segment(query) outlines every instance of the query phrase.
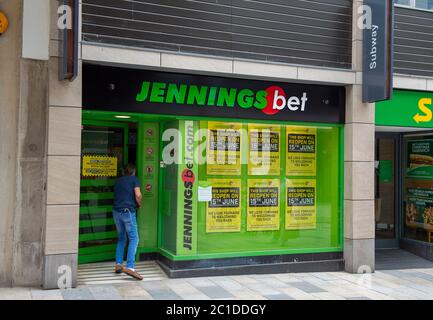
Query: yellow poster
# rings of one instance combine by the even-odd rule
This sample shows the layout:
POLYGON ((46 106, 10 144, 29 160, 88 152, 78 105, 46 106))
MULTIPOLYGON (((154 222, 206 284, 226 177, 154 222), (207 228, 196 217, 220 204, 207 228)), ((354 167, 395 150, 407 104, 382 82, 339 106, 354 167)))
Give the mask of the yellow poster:
POLYGON ((286 179, 286 205, 285 230, 311 229, 316 229, 316 179, 286 179))
POLYGON ((207 154, 207 175, 241 175, 241 136, 242 124, 234 123, 208 122, 208 129, 207 154))
POLYGON ((280 151, 281 131, 280 126, 249 124, 248 126, 249 148, 248 175, 280 175, 280 151))
POLYGON ((279 199, 280 183, 279 179, 248 179, 248 206, 247 227, 247 231, 268 231, 279 230, 280 224, 279 214, 280 206, 279 199))
POLYGON ((241 232, 241 206, 240 202, 241 188, 241 179, 209 179, 208 181, 212 188, 212 197, 211 201, 207 202, 206 209, 206 233, 229 232, 241 232))
POLYGON ((316 158, 317 136, 317 130, 314 128, 291 126, 286 127, 287 146, 286 150, 287 154, 286 163, 286 176, 316 176, 316 158))
POLYGON ((117 157, 104 156, 92 155, 84 155, 82 158, 82 176, 87 177, 117 177, 117 157))

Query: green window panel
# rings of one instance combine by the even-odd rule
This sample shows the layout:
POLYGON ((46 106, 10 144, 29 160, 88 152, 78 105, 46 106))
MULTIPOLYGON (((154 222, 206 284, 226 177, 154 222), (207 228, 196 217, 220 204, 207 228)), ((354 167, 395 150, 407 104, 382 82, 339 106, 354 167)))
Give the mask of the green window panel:
POLYGON ((89 206, 84 207, 80 207, 80 215, 87 214, 92 215, 90 214, 94 214, 106 212, 112 212, 112 207, 111 205, 109 206, 103 206, 87 207, 89 206))
POLYGON ((79 223, 80 228, 85 228, 96 227, 113 225, 115 224, 114 219, 96 219, 94 220, 85 220, 80 221, 80 225, 79 223))
POLYGON ((81 242, 86 241, 101 240, 112 239, 116 239, 117 237, 117 231, 112 231, 110 232, 101 232, 97 233, 83 234, 79 235, 79 241, 81 242))
POLYGON ((90 255, 96 253, 102 253, 115 252, 116 248, 116 244, 106 244, 108 245, 92 246, 83 248, 79 248, 79 254, 88 255, 90 255))
POLYGON ((79 253, 78 260, 78 264, 82 264, 98 262, 104 261, 113 260, 115 256, 115 251, 110 252, 94 253, 86 255, 84 254, 80 254, 80 250, 79 253))
POLYGON ((81 201, 86 200, 112 200, 114 197, 114 193, 112 192, 105 192, 101 193, 81 193, 80 195, 80 199, 81 201))

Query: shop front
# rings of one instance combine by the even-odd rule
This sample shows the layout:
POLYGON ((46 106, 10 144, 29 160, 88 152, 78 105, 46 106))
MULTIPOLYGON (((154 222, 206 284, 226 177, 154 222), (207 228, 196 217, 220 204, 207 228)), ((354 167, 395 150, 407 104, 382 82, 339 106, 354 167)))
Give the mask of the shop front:
POLYGON ((83 108, 79 263, 112 260, 117 236, 111 214, 114 180, 126 163, 136 163, 143 194, 143 207, 138 211, 139 239, 138 259, 155 259, 171 277, 258 272, 337 270, 343 269, 343 159, 345 87, 252 80, 85 65, 83 69, 83 108))
POLYGON ((376 235, 381 241, 385 238, 393 239, 397 246, 429 259, 433 260, 433 123, 432 119, 433 93, 412 91, 395 90, 393 100, 376 103, 376 126, 377 136, 376 143, 377 155, 376 170, 377 174, 376 187, 376 235), (387 224, 393 226, 384 231, 387 224))

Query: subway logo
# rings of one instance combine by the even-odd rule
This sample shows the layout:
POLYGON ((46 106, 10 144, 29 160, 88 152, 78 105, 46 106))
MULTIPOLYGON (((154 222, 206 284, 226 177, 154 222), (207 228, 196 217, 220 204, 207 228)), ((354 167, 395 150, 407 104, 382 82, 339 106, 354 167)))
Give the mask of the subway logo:
POLYGON ((308 98, 306 92, 303 92, 302 96, 288 96, 284 90, 278 86, 271 86, 265 89, 256 91, 246 88, 242 89, 208 86, 202 85, 202 86, 183 84, 144 81, 141 86, 141 90, 136 94, 136 101, 142 103, 146 102, 155 103, 202 106, 221 107, 248 109, 252 108, 261 110, 264 114, 273 115, 285 109, 294 112, 298 111, 302 112, 306 111, 308 98))

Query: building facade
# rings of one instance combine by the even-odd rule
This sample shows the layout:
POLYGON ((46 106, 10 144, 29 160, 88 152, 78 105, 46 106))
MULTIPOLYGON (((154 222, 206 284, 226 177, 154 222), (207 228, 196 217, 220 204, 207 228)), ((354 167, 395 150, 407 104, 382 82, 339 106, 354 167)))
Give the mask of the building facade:
MULTIPOLYGON (((407 99, 429 99, 433 91, 433 14, 430 1, 400 2, 395 9, 394 100, 376 104, 362 103, 362 31, 358 27, 360 0, 291 1, 132 1, 80 0, 78 76, 73 80, 59 80, 59 69, 64 56, 63 31, 58 29, 65 1, 5 0, 0 8, 9 18, 9 29, 0 38, 0 67, 2 116, 0 122, 2 192, 0 198, 0 285, 42 285, 45 289, 58 287, 64 276, 70 276, 69 286, 76 286, 78 264, 112 260, 116 234, 111 214, 113 180, 125 163, 136 163, 145 203, 139 214, 139 259, 155 259, 170 277, 216 274, 345 270, 353 273, 374 272, 375 246, 401 246, 412 251, 429 250, 429 220, 403 222, 409 211, 428 209, 428 176, 421 182, 407 174, 403 151, 429 140, 428 121, 400 124, 397 116, 387 119, 388 108, 405 108, 407 99), (36 46, 29 39, 33 12, 48 18, 36 46)), ((431 102, 424 100, 427 109, 431 102)))

